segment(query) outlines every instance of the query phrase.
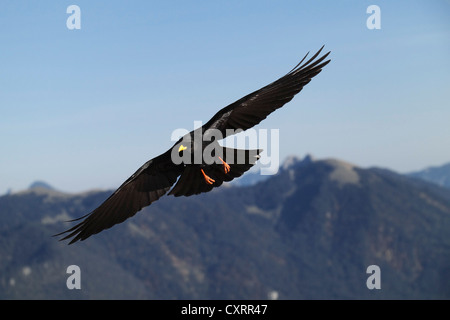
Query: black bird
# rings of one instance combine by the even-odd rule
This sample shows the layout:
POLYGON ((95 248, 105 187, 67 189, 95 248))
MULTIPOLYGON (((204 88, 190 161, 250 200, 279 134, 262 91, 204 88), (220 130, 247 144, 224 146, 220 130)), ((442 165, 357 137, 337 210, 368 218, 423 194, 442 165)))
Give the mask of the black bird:
POLYGON ((323 46, 316 54, 303 64, 308 54, 289 72, 281 78, 225 107, 215 114, 206 124, 183 137, 171 148, 166 152, 148 161, 130 177, 109 197, 97 208, 88 214, 72 221, 84 220, 67 230, 54 236, 68 233, 62 240, 72 238, 69 244, 85 239, 127 219, 165 194, 170 190, 169 195, 180 196, 187 196, 207 192, 220 185, 225 181, 230 181, 240 176, 254 165, 259 156, 260 150, 243 150, 221 147, 216 138, 224 138, 241 130, 245 130, 258 124, 271 113, 291 100, 315 76, 320 73, 323 67, 328 64, 331 60, 324 61, 330 52, 318 58, 323 46), (211 150, 209 163, 201 157, 207 149, 211 150), (196 154, 200 154, 200 161, 196 160, 196 154))

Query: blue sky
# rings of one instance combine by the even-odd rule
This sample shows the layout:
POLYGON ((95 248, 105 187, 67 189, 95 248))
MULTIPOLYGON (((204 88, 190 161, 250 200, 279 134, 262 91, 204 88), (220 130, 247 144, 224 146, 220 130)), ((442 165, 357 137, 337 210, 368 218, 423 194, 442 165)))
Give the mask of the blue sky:
POLYGON ((0 192, 25 190, 34 180, 44 180, 62 191, 79 192, 95 188, 116 188, 143 163, 168 149, 173 143, 170 139, 173 130, 179 128, 193 129, 194 121, 206 121, 221 108, 285 74, 309 51, 314 52, 325 43, 325 50, 331 50, 331 63, 288 104, 260 124, 257 128, 280 129, 280 159, 292 154, 303 156, 311 152, 316 158, 338 158, 363 167, 377 166, 405 172, 450 162, 450 1, 384 1, 378 0, 306 1, 67 1, 2 1, 0 13, 0 192), (68 30, 66 8, 73 3, 81 8, 81 30, 68 30), (367 7, 374 4, 381 8, 381 30, 367 29, 367 7))

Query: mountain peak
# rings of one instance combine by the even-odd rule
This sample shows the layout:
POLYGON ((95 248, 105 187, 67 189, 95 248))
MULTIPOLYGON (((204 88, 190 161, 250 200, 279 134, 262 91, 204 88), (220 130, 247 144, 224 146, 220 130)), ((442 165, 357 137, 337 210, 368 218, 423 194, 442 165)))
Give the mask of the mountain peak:
POLYGON ((311 163, 314 161, 315 161, 312 155, 308 154, 302 159, 301 157, 300 157, 296 155, 291 155, 287 157, 286 158, 283 162, 281 166, 282 169, 285 170, 292 168, 293 166, 298 164, 301 163, 302 165, 306 165, 311 163))
POLYGON ((332 159, 326 159, 322 161, 333 167, 334 169, 329 176, 330 180, 335 181, 341 186, 347 184, 359 184, 359 178, 360 180, 358 173, 353 169, 357 167, 350 163, 341 160, 330 158, 332 159))
POLYGON ((47 183, 43 181, 35 181, 30 185, 28 189, 42 189, 51 190, 55 190, 52 186, 47 183))

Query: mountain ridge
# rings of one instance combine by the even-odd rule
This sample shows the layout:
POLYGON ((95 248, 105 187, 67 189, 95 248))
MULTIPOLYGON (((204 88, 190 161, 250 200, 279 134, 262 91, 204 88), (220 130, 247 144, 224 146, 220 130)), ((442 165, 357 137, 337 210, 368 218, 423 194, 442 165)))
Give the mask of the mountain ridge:
POLYGON ((93 209, 111 194, 112 190, 72 195, 56 195, 50 192, 34 191, 0 197, 0 263, 0 298, 53 299, 266 299, 275 293, 281 299, 449 299, 450 242, 447 236, 450 229, 450 193, 447 189, 384 169, 375 168, 363 169, 340 160, 314 160, 308 164, 297 162, 257 185, 219 189, 214 192, 186 198, 164 197, 125 222, 70 247, 50 236, 69 226, 66 220, 80 217, 93 209), (65 287, 67 265, 78 264, 82 272, 82 290, 75 291, 65 287), (370 265, 378 265, 381 270, 381 290, 368 290, 366 268, 370 265))
POLYGON ((431 182, 444 187, 450 188, 450 163, 448 163, 438 166, 431 166, 426 168, 422 170, 407 173, 408 176, 420 179, 431 182))

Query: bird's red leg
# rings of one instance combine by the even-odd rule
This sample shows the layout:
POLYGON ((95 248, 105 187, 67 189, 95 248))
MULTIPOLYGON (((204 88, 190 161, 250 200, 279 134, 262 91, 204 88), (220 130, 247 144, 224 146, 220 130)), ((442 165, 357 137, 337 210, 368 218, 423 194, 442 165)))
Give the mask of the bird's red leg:
POLYGON ((224 167, 224 173, 227 174, 230 170, 231 168, 230 167, 222 158, 218 157, 222 162, 224 167))
POLYGON ((212 184, 216 181, 215 180, 211 178, 207 175, 205 173, 202 168, 201 171, 203 175, 206 182, 206 183, 211 184, 212 184))

